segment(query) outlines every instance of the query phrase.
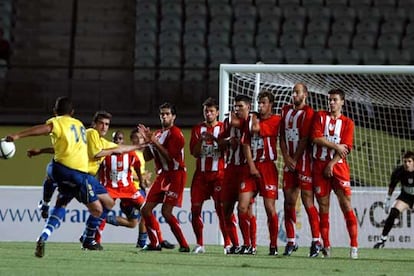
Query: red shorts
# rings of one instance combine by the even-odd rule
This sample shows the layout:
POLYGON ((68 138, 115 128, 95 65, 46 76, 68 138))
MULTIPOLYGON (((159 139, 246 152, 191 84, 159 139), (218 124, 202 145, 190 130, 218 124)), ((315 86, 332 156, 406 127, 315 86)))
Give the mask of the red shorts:
POLYGON ((222 192, 220 196, 222 202, 238 202, 239 189, 241 184, 248 175, 249 173, 249 169, 247 165, 235 165, 229 164, 224 171, 224 177, 222 189, 222 192))
POLYGON ((329 161, 323 161, 315 160, 313 164, 313 182, 315 194, 318 197, 324 197, 329 195, 332 189, 335 191, 338 190, 343 190, 346 196, 351 196, 350 176, 350 172, 348 164, 344 162, 335 164, 333 168, 333 176, 330 178, 325 178, 323 174, 325 168, 329 161))
POLYGON ((119 198, 120 199, 127 199, 136 204, 141 205, 144 203, 145 199, 140 192, 136 188, 133 184, 128 185, 130 186, 114 188, 107 186, 106 188, 108 192, 108 193, 114 200, 119 198))
POLYGON ((249 175, 242 184, 239 191, 240 193, 247 192, 259 193, 262 197, 267 198, 278 199, 278 172, 275 164, 272 160, 267 162, 255 162, 256 167, 260 173, 261 177, 259 178, 249 175))
POLYGON ((312 175, 310 163, 308 167, 307 165, 304 170, 300 171, 297 170, 293 172, 289 170, 286 166, 284 167, 283 178, 283 190, 288 190, 292 188, 299 188, 302 190, 311 191, 313 190, 312 175))
POLYGON ((147 195, 146 200, 147 202, 158 203, 166 203, 173 206, 181 207, 182 203, 183 193, 186 182, 187 175, 186 171, 182 170, 176 171, 164 171, 155 178, 154 182, 150 188, 147 195))
POLYGON ((194 204, 201 203, 211 198, 216 202, 220 200, 220 193, 221 193, 224 176, 224 171, 222 170, 217 172, 204 172, 196 171, 193 176, 191 187, 191 203, 194 204))

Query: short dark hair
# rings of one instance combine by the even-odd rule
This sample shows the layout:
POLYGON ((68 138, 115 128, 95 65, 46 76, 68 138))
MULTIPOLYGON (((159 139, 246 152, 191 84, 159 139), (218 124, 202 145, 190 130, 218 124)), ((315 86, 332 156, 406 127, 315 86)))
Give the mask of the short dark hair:
POLYGON ((65 96, 61 96, 56 99, 55 105, 53 109, 55 114, 58 116, 60 116, 70 114, 70 116, 73 111, 73 107, 72 102, 69 98, 65 96))
POLYGON ((101 119, 102 119, 102 118, 111 120, 112 118, 112 114, 106 111, 102 110, 100 111, 98 111, 94 114, 92 122, 95 124, 101 119))
POLYGON ((164 103, 159 106, 159 111, 161 111, 161 109, 165 109, 166 108, 170 109, 172 115, 176 115, 176 108, 174 104, 167 102, 164 103))
POLYGON ((258 94, 258 98, 259 100, 266 97, 268 98, 270 103, 273 105, 274 103, 274 96, 272 92, 267 90, 263 90, 258 94))
POLYGON ((214 107, 218 110, 219 110, 219 106, 216 100, 217 99, 215 99, 211 97, 207 98, 203 103, 202 106, 209 107, 214 107))
POLYGON ((334 89, 331 89, 328 93, 328 95, 335 94, 340 96, 341 100, 345 100, 345 93, 342 89, 338 88, 334 89))
POLYGON ((245 95, 238 95, 235 97, 235 101, 237 102, 241 101, 245 102, 249 104, 251 104, 251 98, 245 95))
POLYGON ((410 158, 414 160, 414 152, 412 151, 407 151, 403 156, 404 159, 406 159, 410 158))

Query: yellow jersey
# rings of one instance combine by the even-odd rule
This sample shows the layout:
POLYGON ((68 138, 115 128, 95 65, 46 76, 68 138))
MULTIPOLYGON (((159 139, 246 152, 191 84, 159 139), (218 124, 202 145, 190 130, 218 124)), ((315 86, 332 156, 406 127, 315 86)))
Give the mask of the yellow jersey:
MULTIPOLYGON (((140 150, 136 150, 135 152, 139 159, 140 163, 140 169, 141 175, 144 175, 146 171, 145 166, 145 161, 146 163, 143 153, 144 152, 140 150)), ((140 187, 140 181, 134 179, 134 185, 139 191, 140 187)), ((135 175, 137 175, 134 168, 131 168, 131 169, 135 175)))
POLYGON ((85 128, 82 122, 68 115, 58 116, 51 118, 46 121, 46 124, 52 124, 53 128, 50 134, 52 144, 55 152, 54 155, 54 160, 70 168, 84 172, 88 172, 87 138, 86 137, 85 128))
POLYGON ((98 171, 101 164, 105 157, 101 157, 95 158, 96 155, 103 150, 116 148, 118 145, 105 139, 104 137, 100 137, 99 133, 95 128, 90 128, 86 130, 87 144, 87 155, 89 160, 88 165, 88 173, 92 175, 96 175, 98 171))

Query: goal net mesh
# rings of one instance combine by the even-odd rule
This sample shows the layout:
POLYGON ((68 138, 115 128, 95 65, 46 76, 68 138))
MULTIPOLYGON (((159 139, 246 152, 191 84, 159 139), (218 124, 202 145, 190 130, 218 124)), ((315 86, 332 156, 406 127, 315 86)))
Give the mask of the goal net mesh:
MULTIPOLYGON (((272 91, 275 97, 274 112, 280 115, 282 106, 291 103, 291 92, 295 83, 301 82, 307 85, 309 91, 308 102, 315 111, 328 108, 328 90, 335 88, 340 88, 345 91, 346 99, 343 113, 355 121, 354 147, 348 158, 351 169, 351 186, 383 191, 389 182, 390 174, 397 164, 401 164, 402 154, 407 150, 414 150, 414 70, 396 74, 378 73, 337 73, 322 72, 310 73, 284 73, 279 70, 276 72, 260 71, 263 65, 257 65, 251 72, 245 73, 246 70, 226 72, 228 83, 221 83, 220 103, 228 102, 228 106, 221 106, 221 114, 225 114, 232 110, 235 96, 241 94, 250 96, 253 101, 253 110, 257 110, 257 93, 263 89, 272 91), (223 101, 221 97, 227 97, 229 101, 223 101)), ((281 189, 282 178, 282 159, 279 151, 277 164, 280 178, 279 185, 281 189)), ((267 233, 267 228, 259 231, 267 233)), ((263 208, 259 203, 256 208, 263 208)), ((263 235, 259 235, 258 240, 259 241, 263 235)), ((282 222, 278 227, 283 227, 282 222)), ((277 206, 283 206, 282 202, 277 206)))

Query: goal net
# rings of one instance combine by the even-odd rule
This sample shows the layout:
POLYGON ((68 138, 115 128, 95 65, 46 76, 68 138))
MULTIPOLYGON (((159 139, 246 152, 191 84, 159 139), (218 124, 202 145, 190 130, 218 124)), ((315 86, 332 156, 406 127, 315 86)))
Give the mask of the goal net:
MULTIPOLYGON (((291 92, 295 83, 302 82, 307 85, 309 92, 308 102, 315 110, 328 109, 327 92, 335 87, 345 90, 346 100, 343 113, 355 122, 354 148, 348 158, 351 168, 351 184, 353 188, 353 205, 360 224, 360 242, 369 246, 380 234, 385 216, 382 203, 392 170, 396 165, 401 164, 401 156, 407 150, 414 150, 414 67, 405 66, 301 65, 269 65, 263 64, 249 65, 223 64, 220 68, 220 119, 224 118, 226 113, 232 110, 235 96, 241 94, 250 96, 253 101, 253 110, 257 110, 257 94, 264 89, 271 91, 275 94, 274 112, 279 115, 282 107, 291 102, 291 92)), ((346 233, 346 227, 342 224, 343 218, 335 198, 332 202, 331 219, 331 236, 336 232, 334 228, 338 225, 339 233, 346 233), (334 217, 339 218, 337 223, 333 222, 334 217)), ((258 223, 258 243, 268 244, 267 227, 259 227, 266 224, 266 216, 262 204, 257 203, 258 218, 265 220, 258 223)), ((298 221, 297 227, 307 231, 302 238, 307 243, 310 233, 306 214, 298 201, 298 216, 302 216, 302 222, 298 221)), ((283 197, 280 196, 277 205, 279 214, 280 228, 279 238, 283 241, 283 197)), ((333 246, 347 245, 348 241, 347 234, 338 237, 339 243, 333 246)), ((280 153, 277 163, 281 184, 282 160, 280 153)), ((406 247, 407 243, 395 242, 396 247, 406 247)), ((414 239, 408 245, 414 247, 414 239)), ((405 224, 402 218, 399 224, 405 224)), ((399 194, 395 191, 394 198, 399 194)))

